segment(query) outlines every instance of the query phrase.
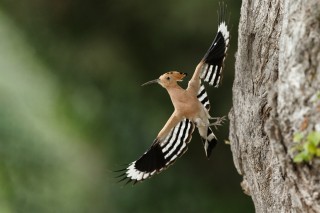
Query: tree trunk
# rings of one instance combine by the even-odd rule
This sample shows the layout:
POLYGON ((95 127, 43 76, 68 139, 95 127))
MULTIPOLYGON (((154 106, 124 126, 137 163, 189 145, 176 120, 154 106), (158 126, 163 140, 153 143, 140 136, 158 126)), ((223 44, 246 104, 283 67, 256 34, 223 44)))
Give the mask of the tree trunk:
POLYGON ((252 197, 257 212, 320 212, 320 162, 319 157, 315 157, 308 163, 294 163, 293 158, 292 147, 295 146, 293 135, 299 132, 306 134, 312 131, 320 131, 320 100, 316 97, 320 90, 320 0, 271 0, 267 1, 249 0, 243 0, 242 3, 239 27, 238 50, 236 55, 235 78, 233 88, 233 107, 229 113, 230 123, 230 139, 234 162, 237 170, 243 177, 242 187, 245 193, 252 197))

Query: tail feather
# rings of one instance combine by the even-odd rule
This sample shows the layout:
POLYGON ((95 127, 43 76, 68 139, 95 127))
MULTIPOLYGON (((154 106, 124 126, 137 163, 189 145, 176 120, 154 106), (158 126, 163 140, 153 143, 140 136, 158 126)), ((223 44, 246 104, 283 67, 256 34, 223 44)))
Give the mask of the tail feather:
POLYGON ((217 140, 217 139, 212 130, 209 126, 208 128, 207 131, 207 135, 208 136, 204 137, 201 135, 202 140, 204 147, 205 153, 207 158, 210 158, 213 148, 215 147, 218 141, 217 140))

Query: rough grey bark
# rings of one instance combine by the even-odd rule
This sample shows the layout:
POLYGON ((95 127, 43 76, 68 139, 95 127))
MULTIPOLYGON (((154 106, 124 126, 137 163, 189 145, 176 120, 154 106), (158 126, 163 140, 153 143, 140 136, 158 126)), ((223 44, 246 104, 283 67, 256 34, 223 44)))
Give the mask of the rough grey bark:
POLYGON ((320 164, 319 159, 313 160, 311 164, 297 164, 293 162, 290 150, 293 145, 293 134, 298 131, 305 132, 313 130, 320 131, 320 102, 315 100, 315 96, 320 89, 320 0, 271 0, 267 1, 249 0, 243 0, 242 3, 239 27, 238 50, 236 56, 235 78, 233 88, 233 107, 229 114, 230 122, 230 139, 234 162, 238 172, 244 177, 241 185, 245 193, 249 194, 252 198, 257 212, 320 212, 320 164))

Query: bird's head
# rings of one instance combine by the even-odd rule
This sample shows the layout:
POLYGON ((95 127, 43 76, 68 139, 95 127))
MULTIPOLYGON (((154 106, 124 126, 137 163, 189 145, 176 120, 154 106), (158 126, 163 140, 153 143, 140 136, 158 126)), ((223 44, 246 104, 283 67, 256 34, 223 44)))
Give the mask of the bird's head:
POLYGON ((142 86, 154 83, 158 83, 159 84, 163 87, 165 88, 176 85, 178 81, 182 81, 183 79, 183 78, 187 76, 187 73, 184 73, 176 71, 171 71, 162 75, 157 79, 147 82, 143 84, 142 85, 142 86))

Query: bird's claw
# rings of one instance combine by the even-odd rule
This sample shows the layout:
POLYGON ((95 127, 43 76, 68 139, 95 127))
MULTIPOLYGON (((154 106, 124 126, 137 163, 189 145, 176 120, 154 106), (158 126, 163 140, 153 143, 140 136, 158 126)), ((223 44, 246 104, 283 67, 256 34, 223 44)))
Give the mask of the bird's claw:
POLYGON ((209 118, 216 121, 214 123, 210 123, 209 126, 214 126, 217 130, 218 126, 221 126, 226 120, 226 116, 221 116, 223 117, 215 117, 209 118))

